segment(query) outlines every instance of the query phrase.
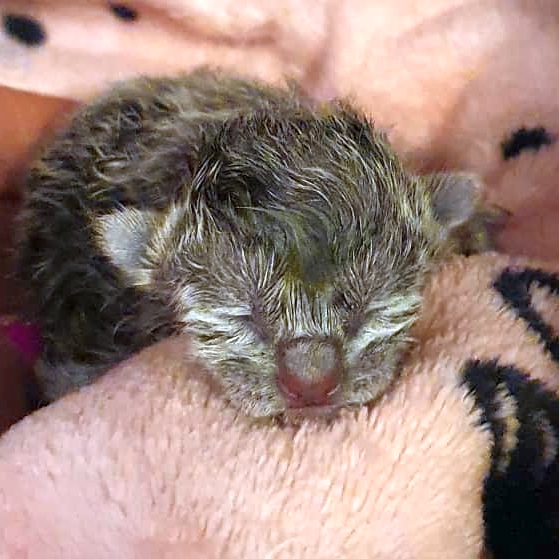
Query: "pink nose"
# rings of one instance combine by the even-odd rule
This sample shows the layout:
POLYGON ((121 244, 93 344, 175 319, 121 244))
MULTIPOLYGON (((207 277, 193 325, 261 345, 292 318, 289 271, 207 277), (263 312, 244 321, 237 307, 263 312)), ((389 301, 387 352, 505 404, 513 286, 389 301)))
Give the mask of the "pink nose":
POLYGON ((322 339, 306 338, 299 338, 279 343, 277 354, 277 383, 286 401, 287 406, 291 408, 300 408, 314 406, 332 406, 339 397, 342 368, 341 352, 337 345, 330 341, 322 339))

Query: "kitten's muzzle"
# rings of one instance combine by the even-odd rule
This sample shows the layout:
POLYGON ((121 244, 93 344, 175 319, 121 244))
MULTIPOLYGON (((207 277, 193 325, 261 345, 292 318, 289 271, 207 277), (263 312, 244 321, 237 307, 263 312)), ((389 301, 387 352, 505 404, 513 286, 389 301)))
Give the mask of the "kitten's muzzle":
POLYGON ((283 341, 278 344, 276 357, 277 361, 277 371, 276 378, 277 384, 285 400, 287 408, 300 408, 330 406, 335 406, 339 401, 341 394, 341 383, 343 372, 343 362, 340 344, 333 340, 325 338, 315 338, 309 337, 283 341))

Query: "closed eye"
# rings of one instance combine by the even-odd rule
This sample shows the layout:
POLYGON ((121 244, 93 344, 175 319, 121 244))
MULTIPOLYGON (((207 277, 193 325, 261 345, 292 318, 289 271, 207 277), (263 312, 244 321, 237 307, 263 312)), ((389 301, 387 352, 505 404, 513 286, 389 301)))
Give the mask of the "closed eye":
POLYGON ((346 335, 351 338, 356 336, 364 324, 365 318, 363 313, 355 301, 350 298, 346 290, 336 290, 332 297, 332 304, 340 313, 344 317, 343 330, 346 335))
POLYGON ((333 306, 341 310, 349 313, 354 311, 356 309, 356 305, 354 301, 350 299, 348 295, 346 290, 337 290, 333 293, 331 302, 333 306))
POLYGON ((352 338, 356 336, 364 325, 364 316, 360 312, 355 314, 351 314, 346 320, 343 327, 346 335, 352 338))
POLYGON ((390 298, 379 301, 371 300, 365 310, 355 306, 353 311, 348 313, 344 329, 347 335, 354 338, 361 334, 369 336, 373 339, 380 339, 398 334, 411 326, 417 317, 421 302, 421 297, 419 293, 411 293, 394 295, 390 298))
POLYGON ((241 322, 263 343, 269 343, 271 338, 270 334, 264 320, 262 313, 255 307, 251 314, 243 315, 238 317, 241 322))

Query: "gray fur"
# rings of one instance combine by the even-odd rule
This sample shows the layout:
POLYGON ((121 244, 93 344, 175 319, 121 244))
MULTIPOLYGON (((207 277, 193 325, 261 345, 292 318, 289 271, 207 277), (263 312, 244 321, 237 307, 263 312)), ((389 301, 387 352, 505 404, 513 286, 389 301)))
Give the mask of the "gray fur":
POLYGON ((99 376, 110 366, 159 339, 181 331, 192 335, 199 358, 209 364, 230 402, 252 416, 283 414, 287 406, 276 381, 276 347, 290 339, 333 340, 342 350, 343 372, 337 405, 358 405, 378 397, 390 386, 409 341, 409 330, 421 308, 421 292, 425 279, 437 263, 457 249, 452 240, 452 227, 466 223, 474 213, 475 180, 462 176, 419 177, 408 173, 385 139, 361 113, 340 101, 317 104, 295 89, 272 88, 224 73, 201 70, 175 79, 144 78, 120 84, 75 114, 70 124, 43 153, 31 170, 22 224, 21 273, 34 297, 46 346, 39 371, 46 397, 52 399, 99 376))

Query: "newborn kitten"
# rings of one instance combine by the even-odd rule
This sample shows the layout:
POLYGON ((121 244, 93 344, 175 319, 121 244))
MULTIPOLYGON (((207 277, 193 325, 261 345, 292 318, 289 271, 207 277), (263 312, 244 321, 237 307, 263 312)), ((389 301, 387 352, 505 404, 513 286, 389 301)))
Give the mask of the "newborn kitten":
POLYGON ((35 304, 45 346, 37 371, 46 400, 51 400, 102 375, 110 367, 144 347, 175 333, 189 333, 200 360, 207 364, 231 403, 254 417, 273 416, 296 410, 311 415, 368 402, 383 394, 395 378, 399 361, 409 344, 409 331, 421 308, 421 291, 426 277, 443 258, 486 239, 479 220, 478 184, 472 176, 457 174, 418 176, 408 173, 383 136, 364 115, 343 101, 316 103, 297 90, 271 87, 229 74, 202 69, 176 78, 142 78, 120 84, 75 113, 69 126, 43 152, 30 171, 21 232, 20 271, 35 304))

